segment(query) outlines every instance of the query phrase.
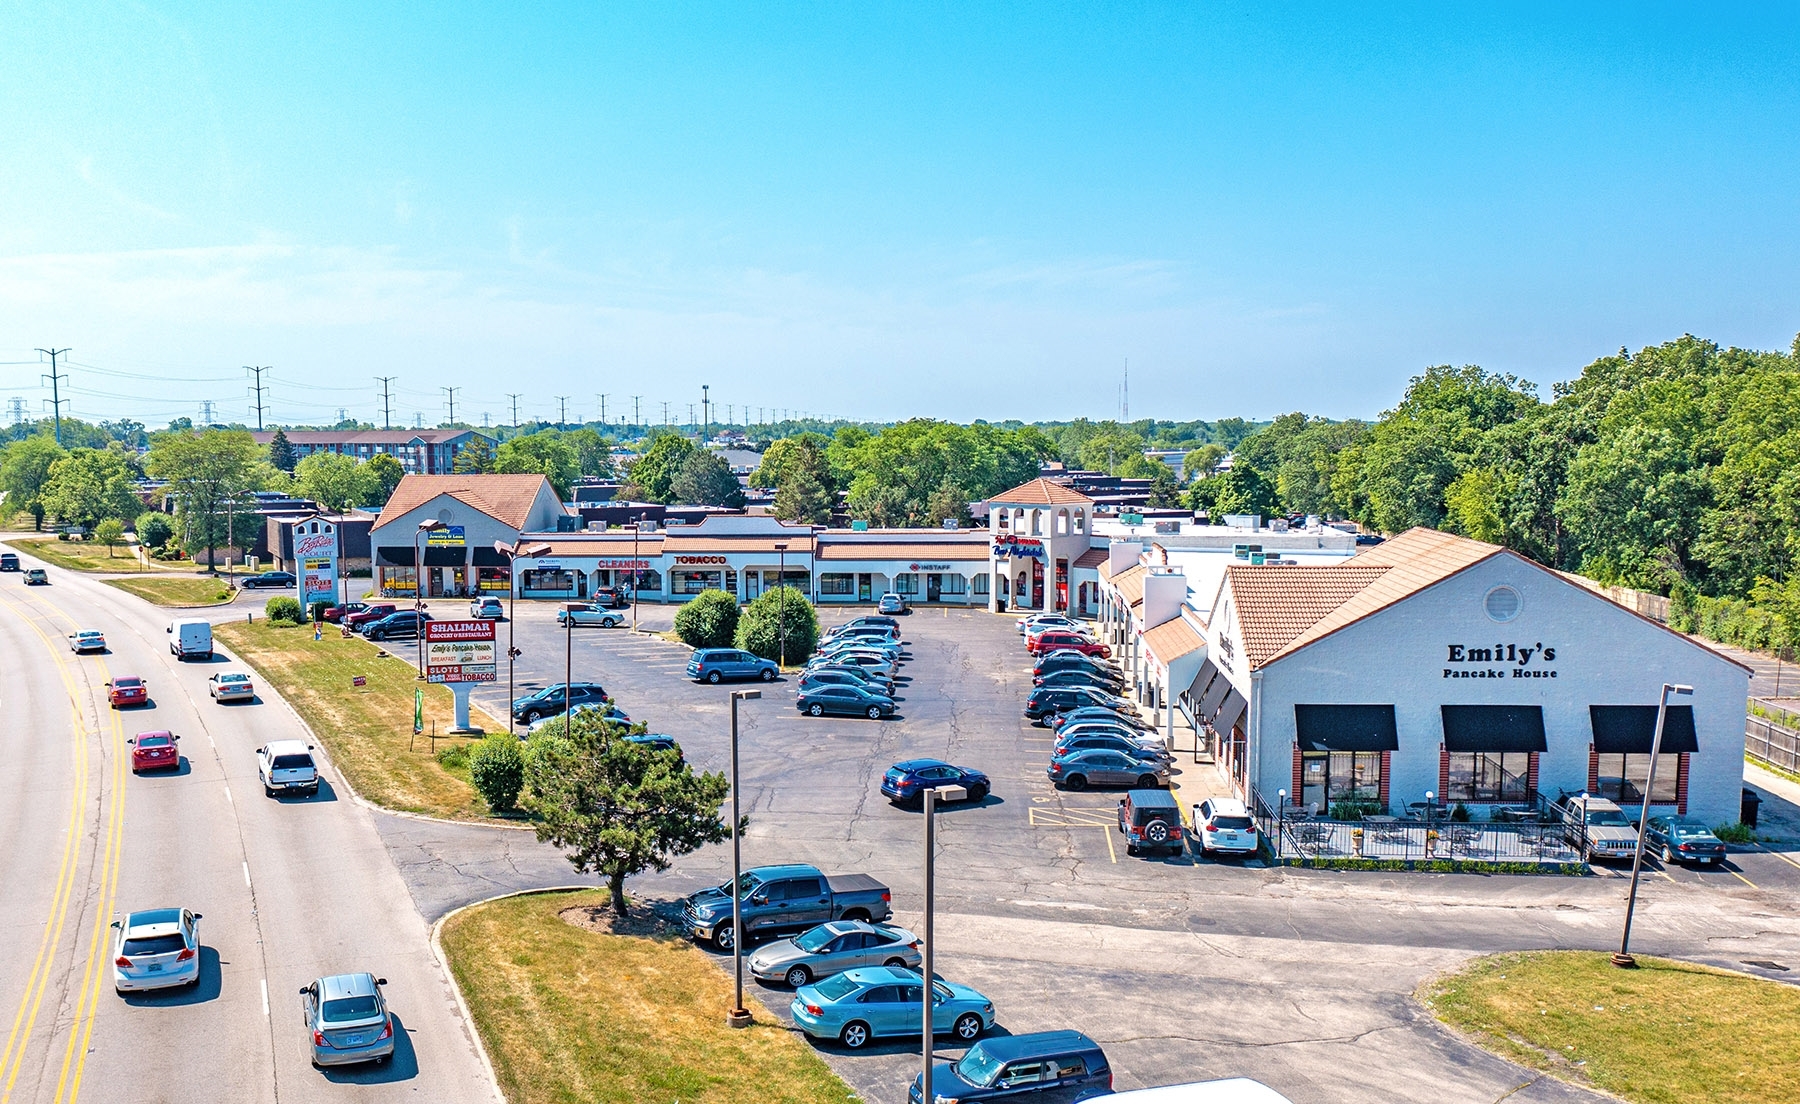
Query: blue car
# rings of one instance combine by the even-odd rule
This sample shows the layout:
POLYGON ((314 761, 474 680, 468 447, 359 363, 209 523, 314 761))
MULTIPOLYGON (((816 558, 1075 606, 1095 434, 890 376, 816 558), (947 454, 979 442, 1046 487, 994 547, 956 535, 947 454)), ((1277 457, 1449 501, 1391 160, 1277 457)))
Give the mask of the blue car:
MULTIPOLYGON (((1047 1101, 1066 1101, 1078 1095, 1085 1101, 1091 1092, 1110 1090, 1113 1081, 1110 1065, 1099 1045, 1079 1031, 1061 1030, 980 1040, 955 1062, 933 1064, 933 1097, 960 1102, 1030 1099, 1041 1093, 1048 1093, 1047 1101)), ((919 1104, 922 1096, 921 1078, 915 1076, 909 1091, 909 1102, 919 1104)))
MULTIPOLYGON (((810 1037, 837 1040, 850 1050, 862 1049, 875 1037, 920 1035, 922 1015, 922 979, 920 973, 900 967, 875 967, 850 970, 798 990, 790 1010, 797 1024, 810 1037)), ((995 1022, 992 1002, 973 989, 940 981, 933 981, 934 1007, 932 1018, 934 1034, 950 1033, 963 1045, 974 1041, 995 1022)))
POLYGON ((880 792, 898 804, 922 804, 924 790, 947 786, 960 786, 965 789, 967 801, 980 802, 991 790, 991 783, 984 773, 968 768, 962 768, 939 760, 926 758, 903 761, 895 764, 885 773, 880 788, 880 792))

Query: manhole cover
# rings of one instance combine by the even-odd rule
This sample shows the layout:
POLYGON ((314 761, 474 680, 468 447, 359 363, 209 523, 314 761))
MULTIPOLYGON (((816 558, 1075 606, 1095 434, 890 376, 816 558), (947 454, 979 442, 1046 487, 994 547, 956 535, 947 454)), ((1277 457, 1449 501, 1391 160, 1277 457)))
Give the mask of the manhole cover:
POLYGON ((1742 964, 1773 971, 1789 972, 1789 967, 1770 960, 1739 960, 1742 964))

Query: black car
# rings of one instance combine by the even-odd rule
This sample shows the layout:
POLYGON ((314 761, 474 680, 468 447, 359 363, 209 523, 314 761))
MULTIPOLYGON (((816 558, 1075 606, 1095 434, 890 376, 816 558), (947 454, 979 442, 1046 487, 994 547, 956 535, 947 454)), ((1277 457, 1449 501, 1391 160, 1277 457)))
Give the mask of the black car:
POLYGON ((418 637, 420 630, 420 625, 431 620, 431 615, 411 610, 402 610, 366 624, 362 630, 365 637, 371 641, 384 640, 397 637, 402 638, 418 637))
POLYGON ((796 697, 797 709, 814 717, 830 713, 846 715, 861 715, 873 720, 892 715, 896 708, 893 698, 875 691, 846 686, 821 686, 813 690, 801 692, 796 697))
POLYGON ((808 670, 802 674, 797 686, 797 692, 805 692, 811 689, 826 686, 848 686, 891 695, 893 691, 893 683, 879 680, 875 676, 862 674, 860 668, 821 667, 808 670))
POLYGON ((256 575, 242 577, 238 582, 240 589, 260 589, 264 588, 291 589, 297 585, 297 579, 294 574, 286 572, 267 572, 256 575))
POLYGON ((1114 694, 1120 693, 1124 685, 1123 677, 1082 670, 1064 670, 1050 673, 1033 679, 1037 687, 1090 687, 1114 694))
MULTIPOLYGON (((1020 1100, 1067 1101, 1089 1088, 1111 1088, 1113 1078, 1109 1063, 1099 1045, 1081 1032, 1065 1030, 983 1038, 955 1062, 933 1063, 933 1096, 961 1101, 1020 1100)), ((915 1077, 909 1090, 909 1102, 919 1104, 923 1095, 922 1077, 915 1077)))
POLYGON ((516 699, 512 704, 513 721, 528 725, 542 718, 560 715, 567 706, 598 705, 608 700, 601 684, 588 682, 569 683, 565 695, 565 684, 553 684, 527 696, 516 699))
POLYGON ((0 553, 0 572, 16 572, 21 570, 19 558, 15 552, 0 553))

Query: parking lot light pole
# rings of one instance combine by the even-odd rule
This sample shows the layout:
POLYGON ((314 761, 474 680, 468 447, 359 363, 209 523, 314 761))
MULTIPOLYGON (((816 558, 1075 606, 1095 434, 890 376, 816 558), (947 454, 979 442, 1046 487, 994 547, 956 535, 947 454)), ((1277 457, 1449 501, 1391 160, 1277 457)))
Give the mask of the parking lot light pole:
POLYGON ((572 632, 575 619, 571 611, 566 608, 562 611, 565 625, 565 680, 564 687, 565 739, 569 738, 572 725, 571 709, 572 705, 572 632))
POLYGON ((740 886, 741 874, 738 734, 739 726, 739 701, 760 699, 760 689, 735 690, 731 694, 730 757, 732 867, 732 935, 734 990, 734 1004, 727 1016, 727 1027, 740 1028, 749 1026, 752 1016, 744 1006, 742 968, 742 940, 740 886))
POLYGON ((494 541, 495 552, 506 557, 508 562, 509 601, 507 618, 509 626, 508 669, 508 733, 514 734, 513 703, 515 695, 515 674, 516 660, 522 653, 515 647, 516 599, 519 588, 516 567, 516 559, 521 556, 533 558, 547 554, 550 550, 549 544, 538 544, 525 548, 499 541, 494 541))
POLYGON ((423 545, 426 534, 446 528, 445 522, 435 519, 419 521, 415 536, 415 639, 418 661, 418 678, 425 679, 425 653, 423 623, 423 545))
POLYGON ((778 667, 784 669, 786 665, 785 644, 786 629, 785 620, 785 553, 789 545, 785 542, 775 542, 774 547, 778 553, 778 587, 783 589, 778 590, 778 648, 779 654, 778 667))
MULTIPOLYGON (((933 1102, 933 1060, 934 1056, 933 993, 935 946, 934 932, 935 864, 935 805, 940 789, 926 788, 922 794, 925 834, 923 947, 922 964, 922 1058, 923 1062, 921 1101, 933 1102)), ((946 786, 940 788, 943 798, 953 801, 966 799, 968 793, 963 786, 946 786)))
POLYGON ((1692 686, 1676 684, 1664 684, 1661 689, 1641 812, 1638 828, 1631 879, 1619 951, 1611 957, 1612 964, 1621 968, 1636 968, 1635 958, 1629 953, 1629 943, 1644 851, 1644 831, 1647 826, 1658 758, 1664 735, 1670 695, 1688 696, 1694 692, 1692 686))
POLYGON ((1431 857, 1433 852, 1432 841, 1432 834, 1433 818, 1436 795, 1434 791, 1427 790, 1424 794, 1426 806, 1426 823, 1425 850, 1427 858, 1431 857))
POLYGON ((1276 841, 1275 852, 1277 860, 1281 860, 1283 843, 1282 838, 1285 833, 1285 806, 1288 796, 1288 791, 1281 788, 1278 792, 1278 817, 1276 825, 1276 841))
POLYGON ((639 558, 639 545, 642 523, 641 513, 633 522, 633 555, 631 571, 632 587, 632 630, 635 635, 638 631, 638 593, 641 582, 641 568, 639 558))

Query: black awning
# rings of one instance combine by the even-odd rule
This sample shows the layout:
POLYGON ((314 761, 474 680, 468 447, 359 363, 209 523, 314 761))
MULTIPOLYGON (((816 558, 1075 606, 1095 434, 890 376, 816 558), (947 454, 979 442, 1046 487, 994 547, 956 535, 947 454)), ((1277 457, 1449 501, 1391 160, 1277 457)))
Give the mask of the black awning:
POLYGON ((1445 750, 1452 752, 1546 752, 1547 746, 1541 706, 1531 705, 1446 705, 1441 706, 1445 750))
POLYGON ((1222 673, 1209 684, 1200 703, 1199 713, 1202 720, 1210 723, 1218 712, 1221 704, 1229 693, 1234 692, 1229 680, 1222 673))
POLYGON ((1204 693, 1213 679, 1219 674, 1217 668, 1210 659, 1206 659, 1188 688, 1182 694, 1191 705, 1198 705, 1203 699, 1204 693))
POLYGON ((1398 747, 1394 707, 1390 705, 1331 705, 1297 704, 1295 708, 1296 738, 1302 751, 1396 751, 1398 747))
POLYGON ((1215 733, 1228 736, 1243 716, 1247 706, 1247 700, 1233 688, 1226 697, 1213 723, 1215 733))
MULTIPOLYGON (((1651 752, 1658 709, 1655 705, 1603 706, 1590 705, 1590 715, 1595 752, 1606 754, 1628 753, 1647 754, 1651 752)), ((1661 750, 1665 754, 1699 752, 1692 707, 1687 705, 1669 706, 1661 750)))
POLYGON ((467 565, 467 549, 463 547, 425 547, 424 552, 424 565, 433 567, 462 566, 467 565))
POLYGON ((377 566, 390 567, 413 567, 415 551, 413 547, 408 546, 403 548, 391 547, 376 547, 375 552, 375 562, 377 566))
POLYGON ((509 562, 507 558, 496 550, 490 547, 475 546, 472 550, 472 566, 492 568, 508 566, 509 562))

